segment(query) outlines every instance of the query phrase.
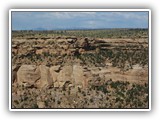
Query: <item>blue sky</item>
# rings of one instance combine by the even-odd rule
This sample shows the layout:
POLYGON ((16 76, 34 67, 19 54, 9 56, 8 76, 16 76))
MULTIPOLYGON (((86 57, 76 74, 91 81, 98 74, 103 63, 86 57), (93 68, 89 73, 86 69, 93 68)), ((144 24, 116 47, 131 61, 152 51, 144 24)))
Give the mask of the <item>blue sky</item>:
POLYGON ((15 30, 34 30, 32 29, 42 28, 47 30, 58 29, 67 29, 84 28, 88 29, 107 28, 148 28, 148 12, 31 12, 27 11, 29 12, 12 12, 12 29, 15 30))

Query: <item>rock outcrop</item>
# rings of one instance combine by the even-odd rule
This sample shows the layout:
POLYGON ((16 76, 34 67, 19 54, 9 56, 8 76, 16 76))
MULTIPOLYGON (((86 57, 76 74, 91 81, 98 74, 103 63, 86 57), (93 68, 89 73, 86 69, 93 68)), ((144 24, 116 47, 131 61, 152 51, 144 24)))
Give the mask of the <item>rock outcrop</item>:
POLYGON ((63 87, 67 83, 68 85, 71 84, 74 86, 78 86, 85 87, 87 86, 87 83, 90 78, 89 75, 92 74, 87 71, 86 73, 86 71, 82 66, 78 65, 73 65, 63 66, 59 65, 50 67, 50 68, 44 65, 37 66, 33 65, 22 65, 19 69, 17 73, 17 83, 21 85, 28 86, 34 86, 38 88, 42 88, 52 86, 52 85, 55 87, 63 87))
POLYGON ((37 87, 41 88, 45 87, 49 87, 52 86, 53 83, 49 69, 50 68, 44 65, 40 65, 39 68, 40 71, 40 75, 39 84, 35 83, 37 84, 37 87))
POLYGON ((40 73, 39 68, 36 67, 38 66, 32 65, 22 65, 19 69, 17 73, 17 79, 18 77, 17 81, 19 85, 20 83, 22 86, 22 84, 26 86, 31 86, 35 84, 38 79, 39 81, 40 77, 40 73))
POLYGON ((74 65, 73 68, 73 74, 72 74, 75 84, 75 85, 80 86, 86 87, 86 83, 87 79, 84 73, 84 71, 83 67, 78 65, 74 65))
POLYGON ((18 84, 23 85, 27 87, 34 86, 38 88, 41 88, 51 86, 53 81, 52 82, 51 76, 49 70, 49 68, 43 65, 38 66, 32 65, 22 65, 19 69, 17 73, 17 79, 18 77, 17 82, 18 84))

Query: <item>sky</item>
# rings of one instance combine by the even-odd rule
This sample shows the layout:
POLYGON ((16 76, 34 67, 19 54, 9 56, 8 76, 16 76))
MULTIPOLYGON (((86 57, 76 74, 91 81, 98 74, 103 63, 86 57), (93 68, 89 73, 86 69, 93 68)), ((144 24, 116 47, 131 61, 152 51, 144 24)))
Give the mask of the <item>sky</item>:
POLYGON ((26 11, 12 11, 12 30, 34 30, 41 29, 48 30, 67 29, 90 29, 109 28, 148 28, 148 12, 100 12, 53 12, 44 12, 36 11, 38 12, 26 11))

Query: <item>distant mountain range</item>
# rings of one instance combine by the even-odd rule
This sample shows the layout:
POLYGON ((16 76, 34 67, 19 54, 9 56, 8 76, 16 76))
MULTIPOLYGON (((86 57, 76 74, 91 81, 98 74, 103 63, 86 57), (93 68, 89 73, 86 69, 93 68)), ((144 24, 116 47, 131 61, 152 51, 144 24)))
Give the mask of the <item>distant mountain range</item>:
POLYGON ((58 28, 48 29, 40 27, 39 28, 29 29, 28 30, 38 31, 42 31, 53 30, 103 30, 116 29, 149 29, 147 28, 79 28, 81 27, 77 28, 58 28))
POLYGON ((42 31, 47 30, 47 29, 39 27, 40 28, 35 28, 31 30, 35 30, 42 31))

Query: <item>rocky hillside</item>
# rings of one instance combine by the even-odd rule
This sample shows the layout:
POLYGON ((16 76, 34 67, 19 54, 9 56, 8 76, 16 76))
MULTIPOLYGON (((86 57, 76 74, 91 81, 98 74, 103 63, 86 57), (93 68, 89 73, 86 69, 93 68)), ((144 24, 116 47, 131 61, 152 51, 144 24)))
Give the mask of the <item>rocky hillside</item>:
POLYGON ((147 108, 148 106, 148 42, 147 38, 122 39, 98 38, 68 36, 42 35, 37 34, 33 35, 13 35, 12 42, 12 107, 15 108, 147 108))

